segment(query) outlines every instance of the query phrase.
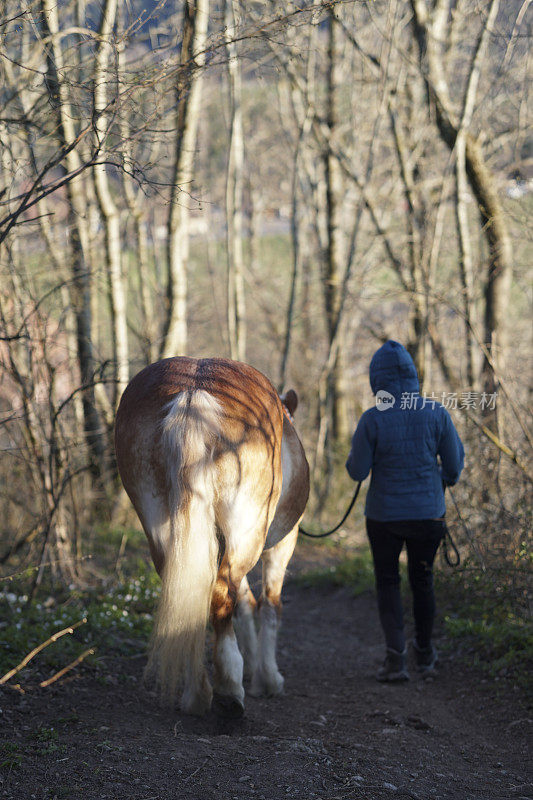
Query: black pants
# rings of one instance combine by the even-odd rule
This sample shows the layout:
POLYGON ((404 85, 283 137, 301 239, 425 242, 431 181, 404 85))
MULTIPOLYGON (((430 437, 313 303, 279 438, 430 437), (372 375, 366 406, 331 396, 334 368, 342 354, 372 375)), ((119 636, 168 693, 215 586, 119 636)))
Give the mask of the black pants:
POLYGON ((446 528, 444 520, 421 520, 382 522, 367 518, 366 525, 373 556, 380 620, 384 632, 387 647, 402 652, 405 646, 402 603, 400 589, 399 557, 405 541, 408 559, 408 574, 413 596, 413 612, 417 645, 423 649, 430 645, 435 613, 435 601, 433 585, 433 563, 440 542, 444 536, 446 528))

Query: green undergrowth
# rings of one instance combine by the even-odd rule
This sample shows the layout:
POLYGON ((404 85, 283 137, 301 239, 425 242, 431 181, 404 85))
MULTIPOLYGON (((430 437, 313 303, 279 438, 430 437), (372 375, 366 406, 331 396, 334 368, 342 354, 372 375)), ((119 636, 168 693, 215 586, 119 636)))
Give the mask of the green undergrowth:
POLYGON ((11 583, 0 592, 0 677, 16 666, 35 648, 56 633, 85 620, 72 634, 67 634, 51 643, 35 656, 26 667, 10 679, 9 683, 24 686, 33 686, 50 677, 92 648, 95 652, 85 658, 76 670, 94 668, 99 673, 105 673, 105 659, 111 657, 135 655, 145 650, 152 626, 152 617, 159 589, 159 580, 154 570, 138 560, 136 569, 137 577, 126 577, 108 586, 83 590, 70 590, 41 586, 35 599, 29 602, 23 586, 11 583))
POLYGON ((87 538, 86 548, 90 551, 91 559, 104 574, 109 574, 110 568, 115 571, 118 565, 120 572, 129 577, 137 574, 140 561, 147 561, 149 557, 147 540, 145 535, 140 528, 120 526, 115 526, 102 524, 96 526, 87 538))
POLYGON ((443 614, 449 649, 455 651, 462 660, 478 667, 490 678, 509 681, 525 689, 531 702, 533 702, 530 671, 533 660, 533 624, 530 612, 527 569, 523 559, 518 558, 515 562, 493 568, 487 567, 484 571, 477 565, 466 563, 463 569, 450 573, 437 573, 436 580, 438 601, 443 614))

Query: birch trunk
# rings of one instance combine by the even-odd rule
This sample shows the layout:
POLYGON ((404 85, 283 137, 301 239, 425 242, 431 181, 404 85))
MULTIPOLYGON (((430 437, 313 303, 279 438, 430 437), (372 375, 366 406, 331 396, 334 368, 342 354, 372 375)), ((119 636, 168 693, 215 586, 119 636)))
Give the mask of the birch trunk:
POLYGON ((175 160, 172 183, 170 212, 168 220, 167 269, 167 311, 160 353, 161 357, 185 354, 187 347, 187 265, 189 254, 189 213, 188 197, 193 179, 193 174, 202 89, 202 68, 205 63, 209 6, 209 0, 184 0, 184 29, 182 47, 182 64, 176 88, 177 101, 176 106, 176 137, 175 160))
MULTIPOLYGON (((73 280, 71 286, 71 300, 76 318, 77 348, 83 390, 83 404, 85 435, 91 458, 92 473, 100 477, 104 469, 104 445, 100 420, 95 401, 94 382, 95 367, 92 340, 91 295, 90 273, 86 257, 88 242, 85 196, 79 175, 66 183, 73 280)), ((47 82, 50 101, 57 120, 57 133, 60 146, 65 149, 69 148, 65 155, 66 172, 75 172, 81 168, 82 164, 75 146, 76 136, 73 113, 70 104, 68 87, 65 82, 63 57, 59 36, 58 7, 54 0, 41 0, 39 20, 46 40, 47 82)))
POLYGON ((463 309, 465 324, 465 335, 467 359, 467 375, 470 387, 475 389, 474 346, 474 332, 475 324, 473 298, 473 258, 467 211, 468 187, 466 164, 466 155, 467 133, 471 124, 479 81, 482 61, 487 44, 488 34, 496 18, 500 2, 493 2, 480 37, 473 57, 464 98, 462 112, 455 145, 456 202, 455 207, 460 253, 460 271, 463 294, 463 309))
MULTIPOLYGON (((113 355, 113 407, 117 409, 119 400, 129 380, 129 359, 127 317, 126 309, 127 301, 122 271, 120 221, 119 212, 111 194, 105 163, 96 163, 93 168, 93 176, 98 205, 104 221, 106 256, 109 292, 113 355)), ((107 88, 109 81, 108 67, 110 58, 113 51, 112 36, 117 14, 117 0, 105 0, 99 31, 99 40, 95 55, 94 78, 94 126, 98 149, 104 158, 109 119, 106 109, 108 103, 107 88)))
MULTIPOLYGON (((128 208, 132 216, 136 249, 136 266, 137 270, 140 312, 140 330, 139 334, 145 363, 150 365, 156 358, 156 325, 150 277, 151 272, 149 254, 148 225, 144 192, 136 185, 133 177, 135 169, 130 119, 128 115, 123 113, 120 117, 120 126, 122 141, 122 150, 123 168, 122 175, 124 194, 128 208)), ((117 53, 119 73, 123 73, 127 66, 125 60, 125 48, 119 44, 117 53)), ((125 25, 124 6, 118 8, 118 23, 120 30, 120 38, 124 35, 125 25)), ((159 150, 159 143, 156 139, 150 145, 150 161, 154 164, 159 150)))
POLYGON ((229 343, 231 357, 241 361, 245 361, 246 345, 243 234, 244 142, 242 110, 242 96, 241 73, 237 47, 233 40, 236 34, 236 16, 239 6, 237 0, 225 0, 225 34, 228 59, 228 72, 231 110, 229 152, 227 171, 226 196, 228 279, 227 291, 228 301, 227 306, 229 343))

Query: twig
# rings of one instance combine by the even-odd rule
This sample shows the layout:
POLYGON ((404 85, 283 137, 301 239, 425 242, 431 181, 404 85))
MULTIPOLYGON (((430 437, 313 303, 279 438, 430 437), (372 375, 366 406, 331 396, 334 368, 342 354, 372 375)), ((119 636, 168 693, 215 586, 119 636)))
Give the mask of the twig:
POLYGON ((520 468, 530 482, 533 483, 533 478, 526 464, 522 462, 517 453, 500 440, 498 436, 485 425, 481 422, 466 408, 466 415, 481 432, 502 452, 518 467, 520 468))
POLYGON ((35 539, 40 531, 39 530, 39 526, 42 520, 38 520, 22 537, 9 548, 6 551, 0 558, 0 564, 6 563, 12 555, 16 554, 26 543, 29 543, 35 539))
POLYGON ((88 656, 95 653, 95 648, 89 648, 81 654, 72 662, 62 669, 57 672, 50 678, 41 682, 39 685, 42 688, 46 688, 60 678, 69 671, 74 668, 84 660, 88 656))
POLYGON ((119 577, 122 577, 121 567, 121 563, 125 552, 126 546, 128 539, 128 534, 125 532, 122 537, 117 557, 115 566, 115 570, 119 577))
POLYGON ((39 645, 26 655, 19 665, 5 673, 0 679, 0 685, 4 684, 20 671, 40 652, 46 647, 57 640, 65 634, 72 634, 74 630, 87 622, 87 618, 84 618, 73 625, 66 628, 54 634, 47 640, 39 645))
POLYGON ((24 688, 18 683, 14 684, 10 684, 5 688, 8 688, 18 692, 19 694, 23 695, 26 693, 24 688))
POLYGON ((207 758, 206 758, 201 765, 186 777, 183 781, 183 783, 186 783, 196 775, 197 775, 200 771, 205 765, 209 759, 207 758))
MULTIPOLYGON (((20 571, 9 575, 0 577, 0 583, 4 581, 12 581, 17 578, 42 568, 53 566, 59 564, 59 560, 54 560, 38 565, 27 567, 20 571)), ((92 559, 94 557, 91 555, 86 555, 76 560, 79 562, 86 560, 92 559)))

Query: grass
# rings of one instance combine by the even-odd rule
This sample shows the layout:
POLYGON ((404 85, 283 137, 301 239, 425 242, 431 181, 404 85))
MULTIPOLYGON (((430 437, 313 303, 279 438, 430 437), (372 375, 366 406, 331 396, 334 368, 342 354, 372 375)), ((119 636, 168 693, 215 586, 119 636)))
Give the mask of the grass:
POLYGON ((324 570, 313 570, 296 577, 295 582, 302 587, 332 586, 346 586, 352 591, 354 596, 358 596, 364 592, 372 589, 374 585, 374 574, 370 552, 351 556, 341 561, 336 565, 324 570))
POLYGON ((67 751, 67 747, 59 743, 59 732, 53 727, 48 727, 42 726, 35 732, 34 736, 37 746, 36 751, 40 756, 52 755, 56 753, 63 753, 67 751))
POLYGON ((23 760, 23 754, 20 750, 20 747, 18 743, 5 741, 5 742, 0 743, 0 772, 4 771, 11 772, 11 770, 21 767, 23 760))

